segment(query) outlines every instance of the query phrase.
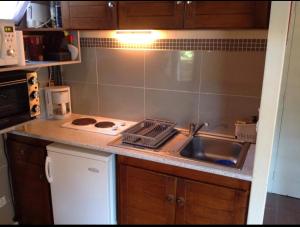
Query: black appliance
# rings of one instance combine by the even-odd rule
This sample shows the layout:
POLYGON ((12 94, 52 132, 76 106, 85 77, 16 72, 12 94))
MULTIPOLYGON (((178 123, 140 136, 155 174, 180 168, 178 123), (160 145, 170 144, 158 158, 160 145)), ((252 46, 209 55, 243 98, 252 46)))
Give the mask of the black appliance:
POLYGON ((0 130, 31 120, 35 118, 40 114, 40 105, 38 88, 37 77, 37 72, 17 71, 13 72, 8 72, 0 73, 0 130))

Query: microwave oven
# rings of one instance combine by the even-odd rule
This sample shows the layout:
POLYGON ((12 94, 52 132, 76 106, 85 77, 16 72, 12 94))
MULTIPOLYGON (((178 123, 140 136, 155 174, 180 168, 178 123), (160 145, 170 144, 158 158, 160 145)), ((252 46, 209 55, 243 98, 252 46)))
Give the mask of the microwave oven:
POLYGON ((0 73, 0 130, 17 125, 36 118, 40 113, 40 105, 38 85, 36 72, 16 71, 10 72, 0 73))
POLYGON ((17 48, 16 37, 16 33, 15 29, 14 22, 13 20, 6 20, 0 19, 0 66, 3 66, 14 65, 18 64, 17 48))

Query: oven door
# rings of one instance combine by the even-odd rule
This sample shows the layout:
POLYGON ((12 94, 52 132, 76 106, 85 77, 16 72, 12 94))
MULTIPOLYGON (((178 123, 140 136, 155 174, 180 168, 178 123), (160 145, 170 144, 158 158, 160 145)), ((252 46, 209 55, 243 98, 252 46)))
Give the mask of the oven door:
POLYGON ((21 74, 3 75, 0 74, 0 129, 6 128, 22 123, 31 119, 30 112, 27 83, 26 74, 22 73, 21 74))

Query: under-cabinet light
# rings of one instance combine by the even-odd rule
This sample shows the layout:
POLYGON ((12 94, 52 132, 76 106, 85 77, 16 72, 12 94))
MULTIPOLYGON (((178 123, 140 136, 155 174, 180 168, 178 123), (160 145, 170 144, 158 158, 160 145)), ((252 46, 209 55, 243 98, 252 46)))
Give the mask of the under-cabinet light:
POLYGON ((115 34, 115 38, 120 42, 126 44, 148 44, 152 43, 159 38, 159 33, 158 31, 148 30, 117 30, 115 34))

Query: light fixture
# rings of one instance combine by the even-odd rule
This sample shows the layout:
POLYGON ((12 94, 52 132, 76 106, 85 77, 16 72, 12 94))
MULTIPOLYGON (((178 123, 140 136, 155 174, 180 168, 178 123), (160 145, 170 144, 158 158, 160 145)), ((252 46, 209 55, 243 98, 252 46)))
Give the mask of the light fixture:
POLYGON ((159 33, 158 31, 150 30, 117 30, 115 34, 115 38, 120 42, 126 44, 148 44, 152 43, 157 39, 159 38, 159 33))

